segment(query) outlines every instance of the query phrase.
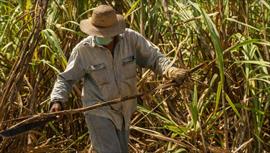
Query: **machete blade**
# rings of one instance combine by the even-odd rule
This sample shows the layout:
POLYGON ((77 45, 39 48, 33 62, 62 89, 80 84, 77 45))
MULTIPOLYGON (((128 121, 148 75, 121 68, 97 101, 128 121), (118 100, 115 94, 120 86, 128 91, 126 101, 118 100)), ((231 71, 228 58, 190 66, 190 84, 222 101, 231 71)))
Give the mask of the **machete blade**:
POLYGON ((10 137, 15 136, 22 133, 26 132, 35 128, 39 128, 43 126, 47 123, 54 120, 57 120, 57 117, 55 116, 51 116, 49 117, 44 119, 31 122, 30 123, 20 124, 17 126, 12 127, 8 129, 1 131, 0 132, 0 136, 3 137, 10 137))

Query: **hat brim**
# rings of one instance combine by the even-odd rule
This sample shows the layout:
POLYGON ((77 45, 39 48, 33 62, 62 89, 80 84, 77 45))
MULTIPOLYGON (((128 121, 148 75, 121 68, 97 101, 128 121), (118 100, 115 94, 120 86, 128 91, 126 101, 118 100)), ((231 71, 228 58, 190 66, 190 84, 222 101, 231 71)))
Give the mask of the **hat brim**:
POLYGON ((117 14, 117 22, 113 26, 104 28, 102 27, 96 27, 96 26, 92 24, 92 20, 91 16, 89 19, 82 20, 80 23, 80 27, 81 31, 89 35, 101 37, 112 37, 122 33, 124 33, 125 29, 125 24, 124 17, 121 15, 117 14))

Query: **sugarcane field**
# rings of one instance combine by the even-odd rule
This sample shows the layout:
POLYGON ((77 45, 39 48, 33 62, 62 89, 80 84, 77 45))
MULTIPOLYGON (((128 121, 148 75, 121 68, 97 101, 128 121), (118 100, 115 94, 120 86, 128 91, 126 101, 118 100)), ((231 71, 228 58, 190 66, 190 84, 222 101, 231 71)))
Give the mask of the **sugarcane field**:
POLYGON ((0 153, 270 153, 270 0, 0 0, 0 153))

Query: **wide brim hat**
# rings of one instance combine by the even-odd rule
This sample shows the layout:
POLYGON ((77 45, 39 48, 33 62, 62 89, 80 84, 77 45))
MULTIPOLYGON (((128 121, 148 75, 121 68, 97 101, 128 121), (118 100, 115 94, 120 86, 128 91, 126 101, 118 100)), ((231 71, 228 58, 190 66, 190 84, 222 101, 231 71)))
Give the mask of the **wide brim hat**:
POLYGON ((101 37, 112 37, 122 33, 125 31, 125 23, 124 18, 122 15, 118 14, 116 14, 116 12, 111 6, 105 5, 100 5, 93 10, 92 16, 87 19, 85 19, 80 22, 80 30, 89 35, 101 37))

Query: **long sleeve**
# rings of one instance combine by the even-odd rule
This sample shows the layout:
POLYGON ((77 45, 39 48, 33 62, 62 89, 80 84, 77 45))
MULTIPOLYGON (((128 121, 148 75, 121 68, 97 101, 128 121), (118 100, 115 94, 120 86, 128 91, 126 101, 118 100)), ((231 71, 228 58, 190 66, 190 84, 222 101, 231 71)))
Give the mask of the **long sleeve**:
POLYGON ((68 99, 69 92, 71 91, 72 87, 72 85, 83 77, 84 73, 84 71, 81 64, 81 61, 77 47, 75 47, 72 52, 70 57, 66 68, 65 71, 59 74, 53 88, 51 95, 51 101, 59 101, 63 103, 67 101, 68 99))
POLYGON ((134 31, 135 39, 134 38, 136 49, 136 61, 139 66, 149 68, 155 72, 156 73, 164 75, 165 74, 168 67, 170 67, 170 60, 167 58, 161 53, 160 52, 159 48, 152 43, 146 39, 140 34, 134 31))

